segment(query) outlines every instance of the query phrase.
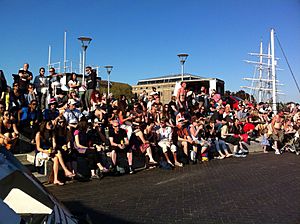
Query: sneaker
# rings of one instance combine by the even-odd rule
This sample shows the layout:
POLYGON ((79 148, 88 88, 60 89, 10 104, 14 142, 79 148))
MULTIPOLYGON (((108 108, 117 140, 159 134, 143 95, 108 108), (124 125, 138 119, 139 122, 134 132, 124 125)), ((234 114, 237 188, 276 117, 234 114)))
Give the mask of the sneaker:
POLYGON ((280 151, 279 150, 275 150, 275 155, 280 155, 280 151))
POLYGON ((239 152, 244 153, 248 153, 248 150, 247 150, 243 148, 242 147, 239 151, 239 152))
POLYGON ((237 152, 233 154, 233 156, 238 158, 241 157, 241 154, 237 152))
POLYGON ((133 170, 132 166, 129 166, 129 174, 133 174, 134 172, 134 168, 133 170))

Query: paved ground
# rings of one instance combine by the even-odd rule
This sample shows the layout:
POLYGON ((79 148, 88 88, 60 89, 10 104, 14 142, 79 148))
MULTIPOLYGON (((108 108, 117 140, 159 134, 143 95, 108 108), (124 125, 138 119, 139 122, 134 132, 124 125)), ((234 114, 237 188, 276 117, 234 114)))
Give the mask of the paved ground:
POLYGON ((117 177, 107 177, 99 181, 95 180, 85 183, 74 183, 59 187, 54 186, 47 188, 68 207, 75 214, 88 214, 93 223, 214 223, 300 223, 300 157, 289 153, 279 156, 271 154, 253 154, 245 158, 236 158, 221 160, 216 160, 203 164, 191 165, 171 171, 157 169, 140 172, 136 174, 117 177))

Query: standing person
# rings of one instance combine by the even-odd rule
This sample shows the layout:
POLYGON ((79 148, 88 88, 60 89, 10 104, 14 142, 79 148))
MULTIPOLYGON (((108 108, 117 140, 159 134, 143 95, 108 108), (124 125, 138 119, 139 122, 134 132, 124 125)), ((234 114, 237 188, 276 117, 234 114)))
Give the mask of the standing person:
POLYGON ((200 91, 200 92, 197 96, 198 99, 197 99, 199 103, 199 108, 203 106, 207 109, 208 103, 207 101, 208 97, 207 91, 205 87, 203 86, 201 86, 200 91))
POLYGON ((85 69, 86 75, 87 73, 86 81, 86 85, 87 91, 86 89, 84 100, 85 98, 85 106, 87 109, 89 111, 91 107, 91 96, 92 92, 96 89, 97 84, 96 80, 97 76, 96 72, 89 66, 88 65, 85 69))
POLYGON ((49 93, 49 80, 45 75, 45 68, 41 67, 39 70, 39 75, 35 77, 34 82, 35 87, 37 92, 38 103, 42 111, 43 110, 46 108, 47 108, 47 97, 49 93))
POLYGON ((0 93, 1 99, 4 92, 5 93, 7 90, 7 82, 3 71, 1 69, 0 72, 0 93))
POLYGON ((51 97, 55 97, 57 93, 56 91, 59 86, 60 88, 60 79, 61 75, 56 73, 54 68, 50 68, 49 71, 50 75, 49 88, 49 92, 51 97))
POLYGON ((29 83, 28 86, 28 94, 26 96, 26 104, 31 104, 29 103, 33 100, 37 100, 37 98, 36 94, 34 90, 36 90, 33 88, 35 88, 33 84, 31 83, 29 83))
POLYGON ((277 115, 274 116, 271 122, 272 134, 272 136, 271 136, 274 141, 274 145, 275 153, 276 155, 280 155, 279 144, 280 142, 281 144, 284 138, 283 124, 284 122, 284 113, 283 111, 279 111, 277 115))
POLYGON ((18 72, 19 77, 18 84, 19 82, 19 87, 21 94, 25 94, 27 93, 27 89, 28 85, 33 78, 33 74, 27 69, 29 69, 29 65, 30 64, 26 63, 23 65, 23 69, 20 69, 18 72))
POLYGON ((183 108, 187 109, 186 95, 187 93, 186 88, 186 84, 185 82, 181 82, 181 86, 178 90, 177 95, 177 104, 178 108, 183 108))

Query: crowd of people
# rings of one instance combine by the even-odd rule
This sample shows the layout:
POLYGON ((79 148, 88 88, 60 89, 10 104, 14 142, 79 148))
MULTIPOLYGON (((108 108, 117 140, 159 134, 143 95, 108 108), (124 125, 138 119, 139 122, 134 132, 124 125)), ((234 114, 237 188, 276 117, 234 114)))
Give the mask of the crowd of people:
POLYGON ((284 110, 273 114, 271 106, 265 103, 252 103, 246 100, 240 102, 236 108, 229 104, 214 90, 209 93, 205 86, 198 90, 187 89, 186 83, 182 82, 180 87, 173 95, 169 103, 163 104, 158 93, 154 87, 151 93, 144 92, 130 99, 123 95, 117 98, 100 92, 96 84, 97 73, 90 67, 86 67, 85 83, 80 83, 75 72, 67 83, 67 91, 62 89, 60 80, 62 75, 56 74, 54 68, 49 69, 49 76, 45 76, 45 68, 40 68, 38 76, 33 77, 27 62, 14 78, 12 89, 6 84, 4 73, 0 69, 0 91, 1 95, 0 108, 0 144, 12 151, 20 139, 32 145, 36 153, 35 165, 39 167, 43 166, 45 160, 51 159, 53 163, 54 184, 61 185, 65 184, 59 178, 58 172, 60 165, 66 177, 82 176, 79 169, 79 161, 85 161, 91 178, 99 179, 106 173, 118 173, 121 165, 131 174, 135 172, 135 158, 142 159, 146 167, 154 167, 159 166, 166 169, 171 169, 191 163, 206 162, 212 159, 238 158, 247 156, 248 152, 247 146, 252 141, 260 140, 265 153, 274 150, 276 155, 280 155, 284 141, 300 129, 300 104, 291 103, 284 110))

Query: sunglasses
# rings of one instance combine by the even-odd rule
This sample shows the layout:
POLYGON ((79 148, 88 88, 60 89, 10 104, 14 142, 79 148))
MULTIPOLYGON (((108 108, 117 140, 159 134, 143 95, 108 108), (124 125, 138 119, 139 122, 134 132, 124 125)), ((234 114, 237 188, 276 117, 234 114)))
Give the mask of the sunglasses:
POLYGON ((114 128, 119 127, 118 125, 115 125, 113 126, 114 128))

